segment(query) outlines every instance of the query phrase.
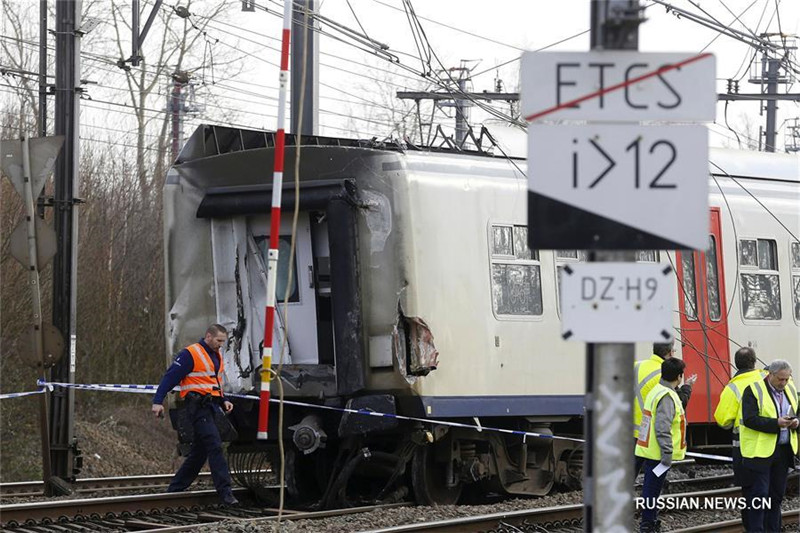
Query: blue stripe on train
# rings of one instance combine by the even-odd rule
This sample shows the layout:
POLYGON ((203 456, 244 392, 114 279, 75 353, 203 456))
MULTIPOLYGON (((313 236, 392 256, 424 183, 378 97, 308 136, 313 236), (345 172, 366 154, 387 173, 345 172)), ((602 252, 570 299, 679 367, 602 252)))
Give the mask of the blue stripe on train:
POLYGON ((512 396, 421 396, 420 400, 424 406, 426 415, 436 417, 515 416, 529 415, 533 416, 548 415, 584 415, 584 395, 516 395, 512 396))

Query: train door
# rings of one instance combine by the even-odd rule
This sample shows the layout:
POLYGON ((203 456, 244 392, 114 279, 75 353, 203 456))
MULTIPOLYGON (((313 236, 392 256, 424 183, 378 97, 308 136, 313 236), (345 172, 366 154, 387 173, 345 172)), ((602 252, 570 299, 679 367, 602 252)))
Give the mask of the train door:
POLYGON ((677 264, 679 284, 680 332, 677 338, 682 344, 683 358, 687 365, 685 378, 696 372, 698 376, 687 411, 689 422, 713 422, 713 414, 721 391, 727 383, 731 374, 727 317, 727 304, 725 294, 720 217, 719 208, 712 208, 708 250, 704 252, 683 251, 677 253, 677 264))
MULTIPOLYGON (((282 217, 279 240, 279 253, 276 283, 276 312, 273 361, 277 364, 279 357, 279 350, 288 330, 288 339, 285 362, 292 364, 319 364, 319 359, 316 335, 308 333, 316 330, 317 315, 310 222, 308 212, 300 212, 298 220, 295 247, 295 257, 285 309, 283 303, 289 281, 289 264, 291 244, 291 215, 287 214, 282 217)), ((251 229, 253 241, 251 248, 253 260, 257 260, 262 268, 267 264, 269 241, 269 230, 266 217, 259 217, 251 220, 251 229)), ((266 297, 254 293, 253 298, 261 304, 261 311, 266 297)), ((267 281, 265 277, 260 285, 267 281)))

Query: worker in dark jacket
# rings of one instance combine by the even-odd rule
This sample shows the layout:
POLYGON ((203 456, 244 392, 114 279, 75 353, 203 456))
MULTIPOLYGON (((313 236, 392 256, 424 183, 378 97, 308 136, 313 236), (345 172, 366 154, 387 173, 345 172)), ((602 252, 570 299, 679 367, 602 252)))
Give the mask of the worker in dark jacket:
POLYGON ((741 456, 739 435, 742 413, 741 405, 742 395, 749 385, 756 381, 763 380, 767 373, 760 369, 755 369, 756 357, 755 351, 750 347, 741 347, 735 354, 734 360, 737 371, 720 394, 720 399, 714 414, 715 420, 720 427, 732 430, 732 452, 734 479, 735 484, 741 485, 741 456))
POLYGON ((792 369, 786 360, 775 360, 769 365, 767 378, 753 382, 745 391, 742 398, 742 423, 740 427, 740 442, 742 458, 742 488, 747 501, 745 528, 748 532, 776 532, 781 530, 781 504, 785 493, 788 471, 793 463, 793 456, 798 453, 798 397, 797 390, 791 381, 792 369))
MULTIPOLYGON (((634 390, 633 414, 634 436, 634 450, 639 436, 639 429, 642 419, 642 411, 645 399, 649 393, 659 382, 661 378, 661 366, 663 362, 675 356, 674 341, 667 343, 653 343, 653 355, 648 359, 634 362, 634 376, 636 383, 634 390)), ((692 393, 692 387, 698 376, 694 374, 685 380, 685 384, 675 389, 685 411, 692 393)), ((634 477, 638 476, 643 464, 643 458, 635 456, 634 477)))
POLYGON ((228 414, 233 408, 232 403, 224 399, 219 377, 224 371, 224 362, 219 351, 227 339, 227 329, 215 323, 208 328, 203 339, 181 351, 163 377, 153 400, 152 411, 158 418, 163 418, 164 411, 163 402, 167 393, 179 384, 181 398, 185 400, 194 435, 189 453, 168 487, 168 492, 178 492, 187 489, 197 476, 204 463, 208 460, 215 488, 223 504, 230 506, 239 504, 232 492, 229 468, 222 449, 222 442, 214 418, 214 410, 222 407, 228 414))

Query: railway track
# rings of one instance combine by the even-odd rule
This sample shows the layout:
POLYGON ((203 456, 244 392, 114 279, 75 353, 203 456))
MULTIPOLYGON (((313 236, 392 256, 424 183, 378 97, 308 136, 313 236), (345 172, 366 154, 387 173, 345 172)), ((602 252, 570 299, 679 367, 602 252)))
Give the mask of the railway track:
MULTIPOLYGON (((66 524, 97 523, 101 526, 104 521, 116 527, 120 526, 119 519, 163 515, 193 511, 203 512, 206 508, 220 508, 218 494, 213 489, 182 492, 64 500, 50 500, 4 505, 0 506, 0 524, 4 531, 27 526, 46 526, 56 524, 66 524)), ((233 490, 237 497, 247 495, 247 490, 239 488, 233 490)))
MULTIPOLYGON (((41 533, 70 531, 75 532, 134 531, 165 532, 193 531, 202 526, 214 528, 222 521, 234 519, 261 524, 277 521, 277 509, 245 505, 234 507, 222 507, 214 490, 101 498, 24 503, 0 506, 0 518, 2 531, 25 533, 32 532, 41 533)), ((310 512, 283 510, 283 520, 312 520, 373 511, 407 504, 390 504, 337 510, 310 512)), ((235 489, 236 495, 244 501, 245 489, 235 489)))
MULTIPOLYGON (((677 530, 673 530, 673 533, 703 533, 707 532, 720 533, 741 533, 742 529, 742 523, 738 520, 723 521, 705 524, 677 530)), ((789 526, 789 531, 794 531, 798 529, 791 529, 791 525, 800 525, 800 509, 783 511, 782 516, 782 522, 785 528, 789 526)))
MULTIPOLYGON (((437 533, 483 533, 487 531, 502 532, 515 532, 524 531, 539 532, 544 531, 553 532, 582 531, 583 504, 570 505, 490 514, 403 525, 371 530, 364 533, 404 533, 422 531, 437 533)), ((730 488, 664 495, 663 498, 673 500, 661 513, 672 513, 671 509, 689 509, 691 500, 710 498, 737 498, 741 496, 741 487, 730 487, 730 488)), ((714 529, 720 527, 734 527, 727 525, 711 524, 695 531, 727 531, 731 529, 714 529)), ((797 510, 784 513, 788 515, 794 513, 795 521, 786 523, 796 523, 797 510)), ((732 531, 741 532, 741 522, 738 522, 738 528, 732 531)), ((735 520, 727 522, 737 523, 735 520)))
MULTIPOLYGON (((160 474, 154 475, 92 478, 78 479, 73 483, 74 493, 90 493, 104 491, 124 491, 147 490, 163 488, 168 485, 174 474, 160 474)), ((22 482, 4 483, 0 484, 0 498, 17 497, 43 496, 43 481, 24 481, 22 482)), ((198 476, 197 481, 210 481, 210 472, 201 472, 198 476)))

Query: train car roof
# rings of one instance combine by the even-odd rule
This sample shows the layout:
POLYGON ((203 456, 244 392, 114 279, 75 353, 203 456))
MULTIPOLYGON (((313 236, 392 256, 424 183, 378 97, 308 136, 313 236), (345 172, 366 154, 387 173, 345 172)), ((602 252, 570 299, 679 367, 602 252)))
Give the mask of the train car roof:
MULTIPOLYGON (((800 154, 769 153, 717 148, 710 148, 709 153, 709 172, 717 176, 731 176, 739 178, 765 179, 800 182, 800 154)), ((275 144, 275 132, 271 131, 239 128, 206 124, 201 124, 192 134, 182 149, 175 163, 177 165, 195 160, 254 149, 273 148, 275 144)), ((380 141, 376 138, 368 139, 353 139, 304 135, 299 138, 303 146, 329 146, 396 151, 419 151, 480 156, 507 159, 503 156, 475 150, 460 150, 446 146, 434 147, 421 147, 389 141, 380 141)), ((287 135, 287 145, 291 146, 296 142, 295 135, 287 135)))
POLYGON ((711 148, 709 152, 709 169, 711 174, 718 176, 728 176, 748 178, 765 178, 789 181, 800 182, 800 154, 773 153, 715 148, 711 148))

